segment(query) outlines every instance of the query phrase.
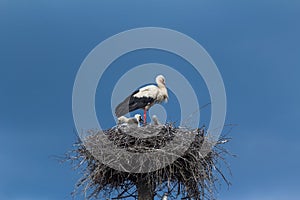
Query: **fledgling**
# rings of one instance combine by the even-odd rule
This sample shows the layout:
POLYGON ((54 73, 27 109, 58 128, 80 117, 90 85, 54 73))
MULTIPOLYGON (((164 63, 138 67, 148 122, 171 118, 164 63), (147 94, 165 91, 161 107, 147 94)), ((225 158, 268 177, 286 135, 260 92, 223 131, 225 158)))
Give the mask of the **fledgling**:
POLYGON ((143 121, 142 118, 140 114, 136 114, 134 117, 130 118, 128 118, 124 116, 119 117, 118 120, 118 125, 123 124, 131 125, 140 127, 140 123, 144 122, 143 121))
POLYGON ((152 125, 161 125, 161 124, 158 119, 156 115, 153 115, 152 118, 152 125))

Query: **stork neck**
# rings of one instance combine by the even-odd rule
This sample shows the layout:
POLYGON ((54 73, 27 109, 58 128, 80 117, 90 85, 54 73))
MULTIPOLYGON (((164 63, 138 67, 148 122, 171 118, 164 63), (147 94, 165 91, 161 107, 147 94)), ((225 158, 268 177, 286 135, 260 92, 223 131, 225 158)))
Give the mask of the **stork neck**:
POLYGON ((158 88, 163 89, 161 88, 166 88, 166 86, 165 85, 161 83, 157 83, 158 88))

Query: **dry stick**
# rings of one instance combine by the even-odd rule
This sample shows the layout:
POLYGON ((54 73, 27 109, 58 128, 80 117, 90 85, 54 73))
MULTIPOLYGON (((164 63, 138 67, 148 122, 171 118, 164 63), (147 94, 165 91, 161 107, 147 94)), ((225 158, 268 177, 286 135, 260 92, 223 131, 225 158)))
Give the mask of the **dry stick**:
MULTIPOLYGON (((149 191, 152 192, 151 197, 166 189, 170 191, 170 198, 173 196, 175 188, 177 187, 177 197, 181 194, 189 198, 200 199, 207 198, 206 191, 213 193, 213 186, 216 180, 215 175, 211 169, 217 161, 224 161, 221 153, 227 152, 216 149, 204 157, 198 153, 204 140, 204 134, 196 135, 196 139, 185 153, 174 162, 164 168, 143 175, 124 172, 117 171, 97 161, 85 147, 82 143, 76 145, 73 154, 69 154, 68 160, 78 164, 80 168, 84 170, 83 177, 79 181, 76 188, 84 187, 83 191, 86 195, 86 200, 90 197, 97 197, 101 191, 106 191, 109 196, 114 189, 121 190, 116 198, 120 198, 130 196, 135 197, 136 190, 132 192, 135 183, 142 196, 141 190, 145 190, 137 182, 138 178, 145 178, 141 182, 145 181, 143 185, 148 185, 148 197, 150 196, 149 191), (155 183, 159 184, 155 191, 154 192, 155 183), (87 195, 90 190, 91 195, 87 195), (172 188, 170 189, 170 184, 172 184, 172 188)), ((118 146, 123 146, 125 151, 129 148, 137 152, 141 152, 153 151, 154 146, 156 151, 161 151, 161 148, 168 142, 172 140, 172 134, 186 134, 188 130, 182 130, 179 128, 175 128, 170 125, 165 125, 163 131, 154 137, 145 139, 141 138, 137 139, 116 128, 104 131, 107 136, 118 146)), ((97 148, 97 142, 101 139, 95 134, 89 138, 90 144, 97 148)), ((216 170, 226 183, 229 183, 217 166, 216 170)), ((219 147, 223 143, 219 143, 215 146, 219 147)))
MULTIPOLYGON (((193 111, 190 115, 185 117, 182 124, 185 125, 187 122, 188 121, 197 113, 199 112, 204 108, 211 104, 211 102, 205 104, 199 108, 195 109, 195 111, 193 111)), ((177 120, 176 122, 178 122, 177 120)))

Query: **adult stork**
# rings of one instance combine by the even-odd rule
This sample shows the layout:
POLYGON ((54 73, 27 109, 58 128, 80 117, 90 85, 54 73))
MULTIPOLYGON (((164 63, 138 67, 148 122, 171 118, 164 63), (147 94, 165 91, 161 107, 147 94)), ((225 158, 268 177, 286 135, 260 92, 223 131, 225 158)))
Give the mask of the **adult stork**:
POLYGON ((115 112, 116 116, 119 117, 138 109, 143 109, 144 111, 144 124, 146 124, 146 116, 147 112, 153 104, 161 103, 168 100, 168 94, 165 82, 165 79, 163 75, 159 75, 156 77, 156 81, 157 85, 148 85, 139 89, 134 92, 116 107, 115 112))

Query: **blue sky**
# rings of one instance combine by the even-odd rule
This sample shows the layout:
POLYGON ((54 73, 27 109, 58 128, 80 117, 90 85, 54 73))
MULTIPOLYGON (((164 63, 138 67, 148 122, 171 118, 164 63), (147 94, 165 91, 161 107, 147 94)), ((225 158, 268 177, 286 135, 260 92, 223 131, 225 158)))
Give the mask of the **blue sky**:
MULTIPOLYGON (((51 199, 70 199, 70 193, 79 175, 67 165, 61 165, 50 156, 62 154, 72 147, 75 137, 71 102, 74 79, 82 61, 97 44, 114 34, 133 28, 149 26, 165 27, 179 31, 193 38, 207 50, 219 68, 225 84, 227 95, 227 123, 239 124, 231 133, 233 140, 226 146, 239 157, 230 159, 233 175, 230 179, 233 184, 228 191, 224 184, 218 196, 222 200, 236 199, 255 200, 269 200, 298 199, 299 193, 300 162, 298 158, 300 153, 298 121, 300 117, 299 101, 300 47, 300 5, 299 1, 256 0, 252 1, 199 1, 155 0, 146 2, 136 1, 80 1, 76 0, 56 1, 43 0, 26 2, 22 1, 0 0, 0 143, 0 199, 20 200, 51 199)), ((144 63, 143 57, 139 57, 138 63, 144 63)))

